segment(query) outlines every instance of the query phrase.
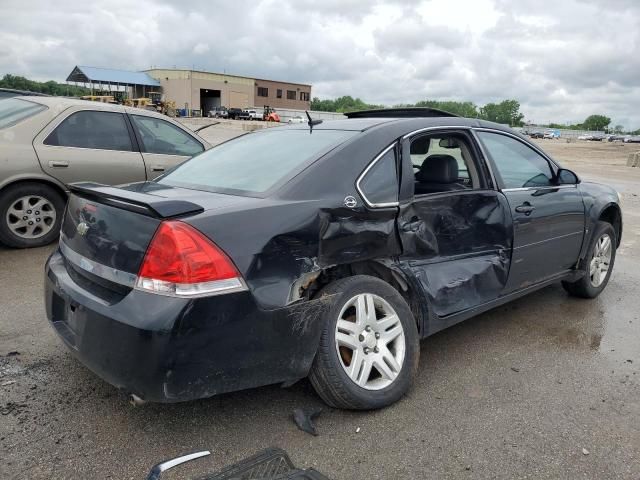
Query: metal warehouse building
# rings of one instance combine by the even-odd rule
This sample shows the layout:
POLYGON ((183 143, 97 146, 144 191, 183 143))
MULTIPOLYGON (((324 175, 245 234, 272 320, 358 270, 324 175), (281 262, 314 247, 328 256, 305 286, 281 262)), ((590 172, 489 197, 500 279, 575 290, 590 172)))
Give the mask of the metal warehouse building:
POLYGON ((148 76, 160 82, 164 98, 175 101, 178 108, 185 108, 193 110, 202 110, 204 114, 215 107, 222 106, 240 108, 270 106, 276 108, 284 108, 306 110, 310 109, 311 91, 311 85, 260 79, 202 71, 174 69, 151 69, 144 71, 148 76))

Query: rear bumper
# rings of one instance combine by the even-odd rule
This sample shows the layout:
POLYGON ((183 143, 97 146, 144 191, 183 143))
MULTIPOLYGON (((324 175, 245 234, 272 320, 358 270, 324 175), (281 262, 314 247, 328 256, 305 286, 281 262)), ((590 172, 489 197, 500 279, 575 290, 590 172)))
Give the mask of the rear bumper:
POLYGON ((49 322, 74 355, 92 371, 116 387, 153 402, 177 402, 212 396, 217 394, 275 383, 295 381, 307 375, 318 345, 321 328, 320 320, 325 300, 316 300, 274 310, 259 310, 249 291, 196 299, 175 298, 133 290, 116 303, 110 303, 83 288, 70 277, 61 254, 56 250, 48 260, 45 271, 45 307, 49 322))

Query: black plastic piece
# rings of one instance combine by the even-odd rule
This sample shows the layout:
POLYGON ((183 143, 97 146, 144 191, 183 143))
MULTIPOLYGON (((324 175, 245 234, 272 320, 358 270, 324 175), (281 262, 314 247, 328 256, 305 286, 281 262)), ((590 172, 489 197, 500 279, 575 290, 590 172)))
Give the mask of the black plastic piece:
POLYGON ((411 118, 418 117, 422 118, 427 117, 459 117, 458 115, 438 109, 421 107, 414 107, 410 108, 392 108, 378 109, 350 112, 343 114, 350 119, 355 118, 411 118))
POLYGON ((86 198, 93 198, 103 203, 137 213, 153 216, 159 218, 169 218, 179 216, 196 214, 204 211, 203 207, 194 203, 182 200, 169 199, 157 196, 125 189, 113 187, 92 182, 81 182, 70 184, 69 187, 70 191, 78 194, 86 198))
POLYGON ((202 477, 198 480, 329 480, 327 477, 312 469, 297 469, 293 464, 285 451, 277 448, 269 448, 253 456, 225 468, 219 472, 214 474, 202 477))

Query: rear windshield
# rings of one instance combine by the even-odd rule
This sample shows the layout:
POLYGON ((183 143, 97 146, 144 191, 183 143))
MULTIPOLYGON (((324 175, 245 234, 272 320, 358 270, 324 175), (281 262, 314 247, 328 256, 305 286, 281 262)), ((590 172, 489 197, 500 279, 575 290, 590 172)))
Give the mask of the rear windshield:
POLYGON ((309 130, 296 130, 273 128, 266 131, 248 134, 220 145, 191 159, 160 178, 157 182, 176 186, 204 190, 235 193, 245 192, 259 194, 269 190, 279 183, 297 173, 310 162, 355 135, 356 131, 326 130, 317 130, 310 134, 309 130))
POLYGON ((16 98, 6 98, 1 100, 0 101, 0 129, 11 126, 46 109, 46 106, 16 98))

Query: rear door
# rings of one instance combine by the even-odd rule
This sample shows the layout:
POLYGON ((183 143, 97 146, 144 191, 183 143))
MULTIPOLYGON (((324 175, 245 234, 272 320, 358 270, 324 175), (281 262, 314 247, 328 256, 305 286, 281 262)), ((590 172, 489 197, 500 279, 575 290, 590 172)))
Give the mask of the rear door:
POLYGON ((204 145, 183 129, 169 122, 156 117, 133 113, 129 114, 144 160, 147 178, 150 180, 158 176, 189 158, 205 150, 204 145))
MULTIPOLYGON (((433 130, 407 137, 403 144, 403 168, 400 210, 398 221, 398 229, 404 251, 400 258, 403 268, 408 268, 426 293, 429 307, 438 317, 446 317, 488 302, 500 296, 507 282, 512 244, 512 228, 509 207, 505 197, 492 187, 492 180, 468 130, 450 130, 433 130)), ((446 327, 446 319, 441 325, 432 325, 433 331, 446 327)))
POLYGON ((33 144, 42 168, 45 172, 66 184, 81 181, 92 181, 112 185, 146 180, 146 176, 143 159, 134 141, 131 128, 128 124, 125 115, 119 112, 84 109, 68 110, 40 133, 35 139, 33 144))
POLYGON ((555 179, 556 166, 533 148, 519 138, 498 131, 478 131, 477 134, 494 167, 502 192, 508 199, 514 226, 514 247, 510 277, 506 292, 520 289, 547 279, 572 268, 577 262, 582 244, 585 225, 584 204, 577 185, 559 185, 555 179))

